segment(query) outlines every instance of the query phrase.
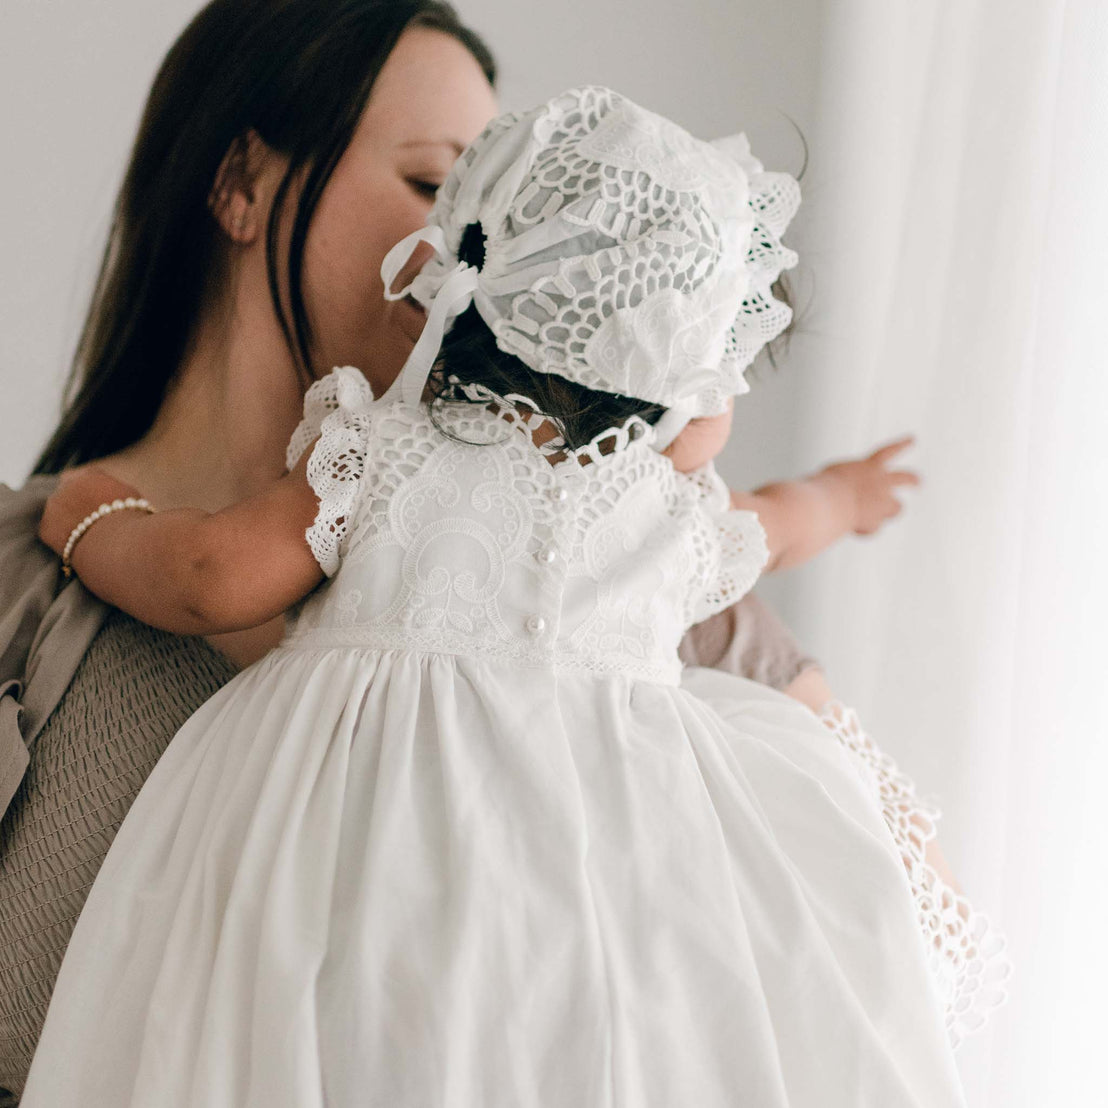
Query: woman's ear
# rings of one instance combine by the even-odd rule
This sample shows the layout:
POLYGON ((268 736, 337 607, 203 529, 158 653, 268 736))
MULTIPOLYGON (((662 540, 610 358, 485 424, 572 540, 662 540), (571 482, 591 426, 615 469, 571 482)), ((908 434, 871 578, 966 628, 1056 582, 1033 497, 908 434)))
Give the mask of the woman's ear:
POLYGON ((229 239, 240 245, 248 245, 256 240, 264 223, 266 213, 263 209, 264 190, 259 187, 261 176, 272 154, 270 148, 253 129, 249 129, 232 142, 219 167, 207 202, 213 216, 229 239))

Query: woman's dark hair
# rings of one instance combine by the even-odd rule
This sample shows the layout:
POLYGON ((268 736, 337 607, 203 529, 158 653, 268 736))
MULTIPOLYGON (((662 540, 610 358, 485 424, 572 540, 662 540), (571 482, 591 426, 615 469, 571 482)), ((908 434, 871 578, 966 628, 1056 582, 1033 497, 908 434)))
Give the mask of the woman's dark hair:
POLYGON ((71 368, 64 417, 36 463, 34 473, 52 473, 124 449, 148 432, 185 352, 201 310, 223 280, 221 231, 206 204, 226 152, 250 130, 288 159, 288 169, 276 193, 266 229, 267 270, 272 302, 297 366, 311 379, 311 331, 302 295, 301 272, 307 231, 324 187, 350 141, 376 78, 404 29, 416 24, 452 35, 472 53, 492 85, 496 63, 480 38, 463 26, 451 5, 435 0, 213 0, 200 11, 170 49, 152 85, 114 212, 105 252, 71 368), (303 182, 291 234, 287 266, 291 322, 280 304, 277 266, 279 215, 293 182, 303 182))

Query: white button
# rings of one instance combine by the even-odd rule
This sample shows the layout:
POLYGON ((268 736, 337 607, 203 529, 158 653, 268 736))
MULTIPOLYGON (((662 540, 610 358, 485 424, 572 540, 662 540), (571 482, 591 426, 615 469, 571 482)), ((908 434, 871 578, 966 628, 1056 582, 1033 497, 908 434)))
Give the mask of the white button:
POLYGON ((533 635, 539 635, 545 630, 546 622, 542 616, 536 615, 531 615, 526 621, 526 629, 533 635))
POLYGON ((539 551, 536 556, 541 563, 548 565, 554 563, 557 557, 557 553, 554 548, 548 547, 539 551))
POLYGON ((558 487, 553 490, 552 495, 555 502, 562 503, 568 499, 568 491, 563 487, 558 487))

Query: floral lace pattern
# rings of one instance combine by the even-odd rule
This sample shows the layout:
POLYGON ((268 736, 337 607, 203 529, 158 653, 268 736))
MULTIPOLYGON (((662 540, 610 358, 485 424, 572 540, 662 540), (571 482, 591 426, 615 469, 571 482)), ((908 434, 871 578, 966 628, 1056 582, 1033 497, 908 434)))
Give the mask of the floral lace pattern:
POLYGON ((984 1025, 991 1011, 1004 1002, 1012 968, 1005 952, 1005 939, 985 916, 947 884, 925 857, 927 843, 935 837, 939 810, 916 796, 913 783, 901 774, 892 759, 877 748, 861 726, 855 712, 836 701, 823 707, 819 718, 851 756, 852 763, 880 801, 883 815, 903 861, 915 899, 920 926, 928 951, 930 969, 943 1002, 949 1038, 953 1048, 984 1025))
POLYGON ((607 432, 575 452, 552 440, 539 449, 533 440, 534 408, 525 398, 501 398, 486 390, 472 396, 487 403, 441 403, 434 412, 397 403, 375 403, 359 371, 345 366, 313 385, 288 453, 290 467, 318 435, 306 469, 321 506, 306 539, 334 586, 306 600, 287 636, 288 641, 483 655, 604 672, 624 672, 676 684, 679 677, 678 645, 687 625, 732 603, 753 584, 766 559, 765 536, 754 512, 731 512, 712 480, 682 476, 651 447, 650 427, 632 424, 607 432))

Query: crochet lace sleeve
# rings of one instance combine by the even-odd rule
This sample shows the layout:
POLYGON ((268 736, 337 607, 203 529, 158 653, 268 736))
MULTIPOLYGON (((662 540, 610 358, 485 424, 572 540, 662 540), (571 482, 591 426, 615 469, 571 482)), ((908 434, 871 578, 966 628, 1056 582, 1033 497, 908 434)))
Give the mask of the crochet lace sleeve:
POLYGON ((756 512, 731 508, 730 492, 711 464, 684 477, 695 490, 703 518, 700 540, 706 547, 700 559, 705 571, 692 596, 688 616, 689 627, 700 622, 738 602, 754 585, 768 561, 769 554, 765 533, 756 512))
POLYGON ((373 399, 372 390, 359 370, 348 366, 338 368, 312 384, 305 395, 304 414, 287 447, 286 464, 290 471, 298 463, 307 448, 315 441, 307 466, 307 480, 320 501, 316 518, 305 534, 309 547, 327 577, 333 576, 340 564, 343 545, 354 512, 365 469, 366 452, 367 408, 373 399))

